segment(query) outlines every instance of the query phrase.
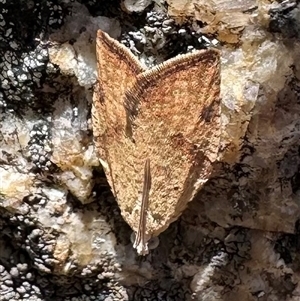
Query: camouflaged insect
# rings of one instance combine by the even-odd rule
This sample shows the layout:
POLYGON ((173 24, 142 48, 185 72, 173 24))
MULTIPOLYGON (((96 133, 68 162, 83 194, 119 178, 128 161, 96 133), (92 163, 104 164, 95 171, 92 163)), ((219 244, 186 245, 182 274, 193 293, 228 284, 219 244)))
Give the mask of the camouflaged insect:
POLYGON ((156 237, 178 218, 191 200, 211 175, 214 163, 217 159, 220 139, 220 52, 214 49, 200 50, 184 55, 180 55, 150 69, 145 68, 126 47, 100 30, 97 34, 96 46, 98 67, 98 83, 94 93, 92 114, 95 145, 112 191, 118 202, 122 215, 126 221, 137 234, 134 246, 140 254, 148 254, 147 241, 152 237, 156 237))

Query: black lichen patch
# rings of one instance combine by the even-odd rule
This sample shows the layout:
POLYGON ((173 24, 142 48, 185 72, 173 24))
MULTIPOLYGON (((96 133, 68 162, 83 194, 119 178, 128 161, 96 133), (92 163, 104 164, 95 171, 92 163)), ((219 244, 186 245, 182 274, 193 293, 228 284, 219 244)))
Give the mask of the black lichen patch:
MULTIPOLYGON (((103 255, 103 259, 98 265, 88 266, 79 268, 75 261, 70 265, 70 271, 65 269, 66 275, 60 274, 59 275, 53 272, 57 260, 53 255, 53 251, 55 247, 58 233, 53 229, 46 232, 39 227, 35 220, 30 218, 31 214, 29 210, 26 215, 18 214, 12 214, 0 208, 0 268, 1 300, 5 301, 14 300, 56 300, 60 301, 71 300, 109 300, 124 300, 125 290, 123 287, 111 278, 119 267, 115 261, 114 257, 109 254, 103 255)), ((44 202, 43 197, 35 196, 29 196, 26 202, 32 205, 44 202)))
POLYGON ((300 34, 300 9, 298 1, 283 1, 278 7, 274 8, 269 11, 270 19, 269 28, 271 32, 280 32, 286 38, 298 38, 299 40, 300 34))
POLYGON ((197 33, 189 23, 185 23, 181 25, 176 24, 175 20, 168 16, 166 9, 162 7, 159 11, 155 10, 146 12, 145 16, 141 17, 134 22, 126 23, 125 21, 122 29, 123 33, 120 40, 124 44, 136 55, 140 57, 144 56, 148 57, 142 59, 147 66, 151 66, 158 64, 179 54, 182 54, 190 52, 196 49, 202 49, 208 46, 208 39, 203 39, 203 35, 201 33, 197 33))
POLYGON ((109 18, 113 18, 120 17, 123 13, 121 9, 121 1, 119 0, 109 0, 111 1, 103 0, 82 0, 81 3, 85 5, 88 9, 91 15, 96 16, 100 16, 98 15, 104 16, 109 18))
POLYGON ((52 154, 51 147, 51 137, 50 124, 46 121, 41 121, 34 125, 30 133, 30 140, 28 144, 28 150, 30 155, 30 159, 33 164, 40 170, 40 169, 44 170, 48 170, 54 166, 50 159, 52 154))
POLYGON ((7 1, 4 3, 0 4, 0 68, 1 72, 0 77, 0 107, 3 112, 7 111, 13 111, 21 115, 24 110, 30 108, 34 110, 45 108, 45 102, 36 95, 36 91, 42 88, 44 82, 47 75, 48 52, 46 46, 42 41, 49 33, 63 24, 63 19, 67 12, 67 8, 63 8, 58 1, 7 1))

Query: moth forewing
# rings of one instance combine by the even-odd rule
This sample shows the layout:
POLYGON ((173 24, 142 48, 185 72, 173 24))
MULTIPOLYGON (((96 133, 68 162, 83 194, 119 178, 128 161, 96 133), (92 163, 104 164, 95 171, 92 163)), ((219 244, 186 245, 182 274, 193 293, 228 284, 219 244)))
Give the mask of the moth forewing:
POLYGON ((100 95, 94 95, 93 104, 93 126, 96 146, 107 165, 106 171, 123 216, 126 221, 137 234, 134 245, 141 254, 147 253, 147 240, 151 237, 156 237, 178 218, 189 202, 209 178, 219 149, 220 134, 220 52, 213 49, 197 51, 193 53, 178 56, 148 70, 143 67, 124 45, 100 32, 98 38, 97 47, 99 47, 98 63, 102 102, 100 102, 100 95), (142 203, 140 208, 137 198, 143 185, 142 203), (144 182, 140 179, 144 169, 144 182), (149 201, 150 185, 151 192, 149 201))

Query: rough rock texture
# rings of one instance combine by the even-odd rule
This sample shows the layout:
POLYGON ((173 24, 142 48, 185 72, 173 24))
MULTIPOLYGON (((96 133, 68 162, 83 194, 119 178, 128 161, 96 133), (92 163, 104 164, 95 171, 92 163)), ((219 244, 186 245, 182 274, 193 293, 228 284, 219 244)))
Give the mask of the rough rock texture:
POLYGON ((0 300, 192 300, 300 300, 299 273, 299 151, 300 123, 299 6, 296 1, 270 2, 266 0, 249 1, 186 1, 186 5, 176 6, 178 1, 168 1, 171 19, 162 1, 143 1, 82 1, 0 1, 0 257, 0 300), (148 66, 193 49, 218 44, 216 39, 202 35, 209 32, 221 41, 222 59, 222 147, 219 158, 220 163, 213 176, 179 219, 160 235, 160 245, 144 258, 137 257, 130 240, 131 230, 123 220, 112 196, 93 148, 90 115, 92 88, 96 77, 95 38, 98 27, 125 44, 148 66), (190 5, 196 9, 191 15, 190 5), (140 14, 130 12, 138 11, 145 8, 140 14), (238 5, 229 7, 229 2, 238 5))

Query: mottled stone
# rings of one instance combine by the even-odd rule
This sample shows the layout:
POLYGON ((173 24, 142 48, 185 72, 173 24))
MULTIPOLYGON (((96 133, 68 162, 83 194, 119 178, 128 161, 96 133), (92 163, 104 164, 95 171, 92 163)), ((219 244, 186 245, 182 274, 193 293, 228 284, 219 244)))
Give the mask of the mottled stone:
POLYGON ((0 2, 0 26, 2 31, 0 47, 0 159, 0 263, 0 300, 138 300, 144 298, 148 300, 280 300, 298 301, 300 292, 299 280, 299 122, 300 118, 299 101, 300 94, 299 57, 299 4, 295 1, 274 2, 258 0, 253 7, 253 1, 168 1, 170 13, 176 3, 182 5, 179 16, 166 16, 165 4, 155 0, 142 14, 128 14, 115 2, 92 0, 87 3, 52 1, 0 2), (131 230, 122 219, 117 204, 110 193, 93 147, 90 120, 91 88, 95 81, 95 36, 98 27, 120 40, 149 67, 178 54, 213 45, 218 45, 217 41, 209 39, 204 33, 209 31, 222 41, 222 84, 222 146, 218 166, 212 178, 184 212, 181 218, 160 235, 160 245, 145 258, 140 259, 135 254, 130 241, 131 230))

